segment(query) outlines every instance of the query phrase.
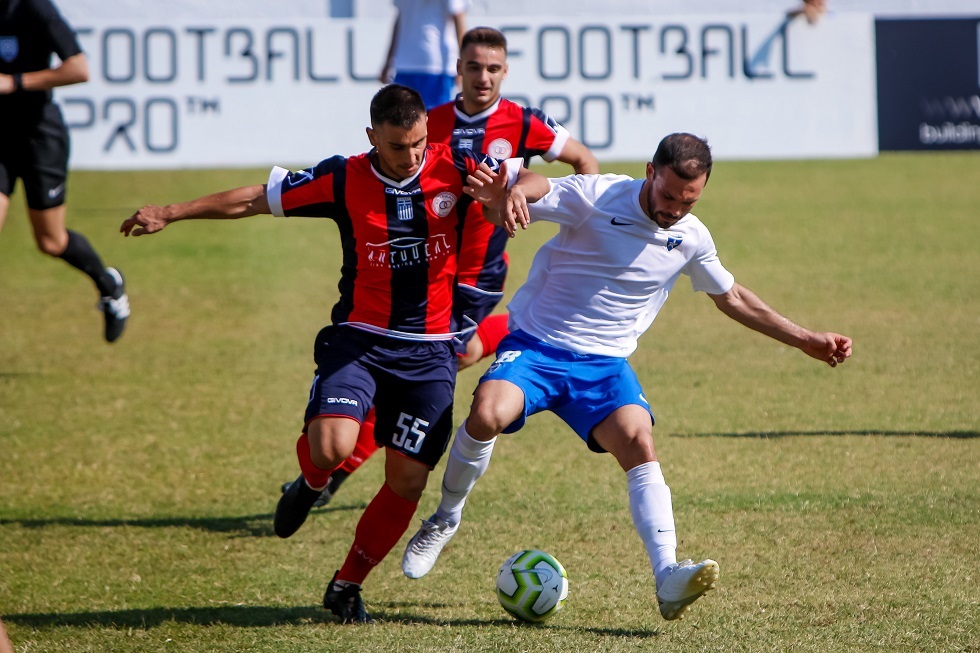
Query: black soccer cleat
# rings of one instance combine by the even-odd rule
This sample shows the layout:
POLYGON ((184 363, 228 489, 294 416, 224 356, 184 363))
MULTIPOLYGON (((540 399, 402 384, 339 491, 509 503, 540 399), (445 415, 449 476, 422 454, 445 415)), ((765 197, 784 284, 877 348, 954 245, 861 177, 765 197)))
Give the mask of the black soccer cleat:
POLYGON ((287 538, 294 534, 304 523, 314 503, 321 493, 308 487, 302 474, 285 489, 277 505, 274 517, 274 532, 281 538, 287 538))
POLYGON ((110 267, 105 270, 117 282, 117 290, 110 296, 104 296, 100 298, 97 308, 102 311, 105 319, 105 331, 104 335, 107 342, 111 343, 116 341, 123 334, 130 312, 129 300, 125 290, 125 284, 123 276, 117 269, 110 267))
POLYGON ((341 485, 351 473, 338 469, 333 471, 329 478, 326 486, 315 503, 314 507, 322 507, 328 504, 341 485))
MULTIPOLYGON (((340 486, 351 473, 338 469, 333 472, 329 478, 326 486, 321 492, 319 496, 313 504, 313 508, 319 508, 325 506, 330 503, 334 494, 336 493, 340 486)), ((285 493, 293 483, 291 482, 286 482, 281 485, 281 492, 285 493)))
POLYGON ((366 611, 360 593, 361 585, 349 585, 342 587, 334 585, 339 571, 337 571, 329 583, 325 592, 323 602, 324 607, 340 619, 343 624, 368 623, 373 623, 373 619, 366 611))

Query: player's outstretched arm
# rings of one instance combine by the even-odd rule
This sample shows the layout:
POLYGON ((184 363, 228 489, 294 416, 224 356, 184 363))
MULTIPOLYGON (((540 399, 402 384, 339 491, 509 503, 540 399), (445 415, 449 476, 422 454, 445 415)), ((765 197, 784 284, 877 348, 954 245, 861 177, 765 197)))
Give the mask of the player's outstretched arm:
POLYGON ((728 292, 720 295, 709 295, 721 311, 741 324, 786 344, 797 348, 813 358, 826 362, 832 367, 844 362, 852 354, 852 342, 849 337, 831 332, 815 332, 798 325, 774 310, 749 289, 737 283, 728 292))
POLYGON ((271 213, 264 185, 254 185, 221 192, 186 202, 168 205, 164 207, 149 205, 140 209, 121 224, 120 232, 127 236, 139 236, 158 232, 172 222, 188 219, 234 219, 271 213))

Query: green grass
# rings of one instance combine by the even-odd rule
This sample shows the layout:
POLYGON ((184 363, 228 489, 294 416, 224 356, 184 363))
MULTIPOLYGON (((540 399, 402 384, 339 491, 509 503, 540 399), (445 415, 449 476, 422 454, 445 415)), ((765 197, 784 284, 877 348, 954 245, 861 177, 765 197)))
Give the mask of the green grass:
MULTIPOLYGON (((807 326, 844 332, 855 338, 854 359, 834 370, 729 321, 683 279, 632 360, 657 414, 656 442, 673 495, 682 556, 716 558, 723 569, 719 586, 681 622, 665 623, 657 614, 649 566, 630 521, 623 476, 611 457, 591 455, 556 417, 536 415, 521 433, 500 439, 491 467, 468 503, 465 524, 435 570, 422 581, 408 581, 400 572, 401 543, 367 581, 364 598, 381 623, 368 627, 340 627, 318 607, 325 581, 342 562, 361 511, 382 482, 382 457, 371 459, 295 537, 282 542, 270 530, 279 483, 296 476, 293 449, 312 372, 312 341, 335 300, 339 254, 334 226, 324 221, 257 218, 238 223, 184 223, 150 238, 122 239, 117 225, 142 203, 174 201, 265 178, 265 171, 76 173, 71 176, 69 222, 127 274, 134 314, 126 336, 113 347, 102 343, 94 289, 78 272, 36 253, 18 191, 0 241, 0 614, 18 651, 264 651, 282 653, 305 651, 980 651, 980 600, 975 552, 980 544, 980 249, 980 158, 973 154, 883 156, 874 160, 798 162, 719 162, 696 213, 710 226, 726 267, 780 311, 807 326), (568 569, 571 595, 564 611, 542 627, 519 627, 495 603, 492 575, 509 553, 532 545, 553 553, 568 569)), ((511 243, 511 291, 525 275, 533 252, 553 231, 538 224, 511 243)), ((460 374, 457 423, 483 366, 460 374)), ((440 465, 421 503, 420 517, 437 505, 440 465)), ((605 169, 642 175, 642 166, 620 165, 605 169)))

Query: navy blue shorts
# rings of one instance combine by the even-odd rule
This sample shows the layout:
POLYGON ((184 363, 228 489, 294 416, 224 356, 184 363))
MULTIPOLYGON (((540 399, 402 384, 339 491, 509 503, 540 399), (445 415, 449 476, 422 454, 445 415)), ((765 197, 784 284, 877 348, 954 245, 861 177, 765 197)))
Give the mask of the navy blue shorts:
POLYGON ((372 406, 376 408, 375 438, 378 445, 394 449, 432 469, 445 451, 453 432, 453 406, 456 375, 458 370, 457 360, 450 341, 423 342, 399 340, 342 326, 327 326, 318 333, 314 353, 317 369, 305 415, 304 428, 315 418, 323 416, 346 417, 362 422, 372 406))
POLYGON ((549 410, 566 422, 593 451, 601 452, 605 451, 591 436, 592 430, 615 410, 626 405, 639 405, 650 411, 650 406, 644 395, 636 375, 625 358, 582 354, 547 344, 522 331, 516 331, 507 335, 498 345, 496 359, 479 381, 504 380, 516 385, 524 392, 525 406, 523 414, 502 432, 513 433, 523 427, 527 417, 536 413, 549 410))
POLYGON ((503 297, 503 292, 495 292, 485 291, 469 286, 457 285, 454 292, 453 307, 451 326, 452 332, 465 331, 453 340, 457 355, 465 355, 467 344, 476 332, 476 326, 492 313, 503 297))

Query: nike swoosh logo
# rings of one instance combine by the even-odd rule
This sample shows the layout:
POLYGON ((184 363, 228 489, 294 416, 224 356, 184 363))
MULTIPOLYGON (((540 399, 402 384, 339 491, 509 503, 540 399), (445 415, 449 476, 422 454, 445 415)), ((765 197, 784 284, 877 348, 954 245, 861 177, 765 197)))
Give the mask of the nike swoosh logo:
POLYGON ((657 532, 660 533, 674 532, 674 529, 658 529, 657 532))
POLYGON ((62 192, 64 188, 64 184, 63 183, 53 188, 48 190, 48 196, 52 199, 58 196, 62 192))
POLYGON ((619 226, 626 226, 631 224, 630 222, 626 221, 618 221, 619 219, 615 217, 610 220, 611 224, 619 226))

